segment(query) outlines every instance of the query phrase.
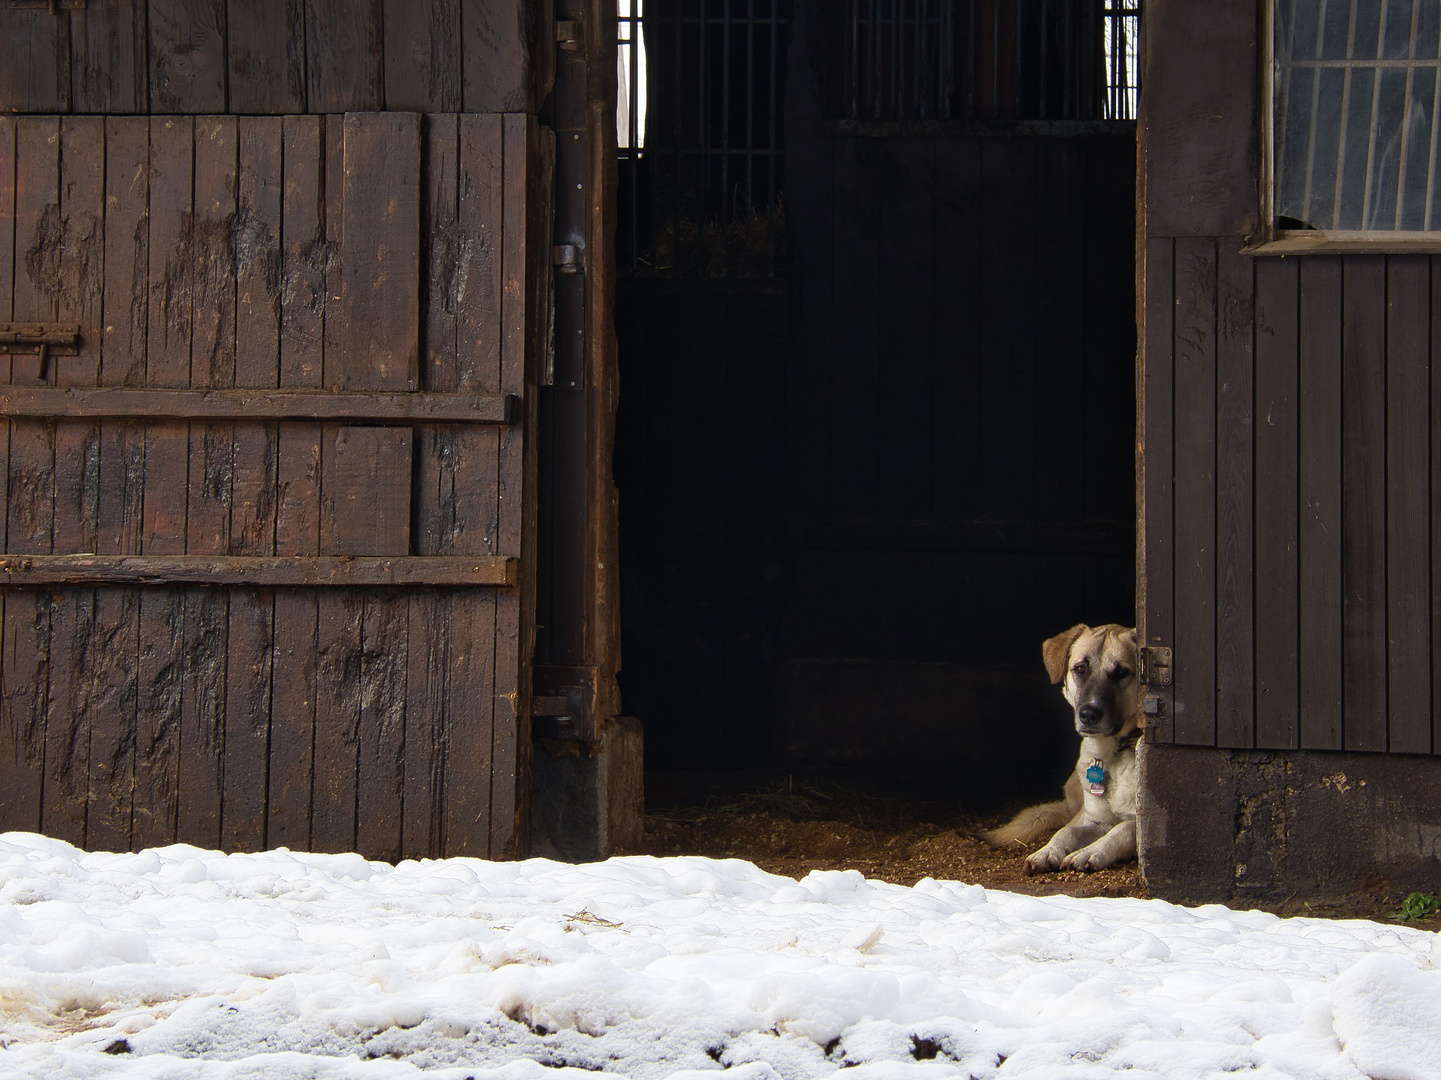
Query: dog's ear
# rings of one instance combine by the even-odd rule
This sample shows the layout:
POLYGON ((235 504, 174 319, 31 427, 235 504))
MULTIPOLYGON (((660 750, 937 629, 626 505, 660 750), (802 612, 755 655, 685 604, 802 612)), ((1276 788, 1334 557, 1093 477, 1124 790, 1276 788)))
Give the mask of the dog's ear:
POLYGON ((1070 650, 1075 641, 1090 628, 1085 624, 1077 624, 1068 630, 1045 641, 1042 646, 1042 656, 1048 674, 1053 684, 1061 682, 1067 669, 1070 650))

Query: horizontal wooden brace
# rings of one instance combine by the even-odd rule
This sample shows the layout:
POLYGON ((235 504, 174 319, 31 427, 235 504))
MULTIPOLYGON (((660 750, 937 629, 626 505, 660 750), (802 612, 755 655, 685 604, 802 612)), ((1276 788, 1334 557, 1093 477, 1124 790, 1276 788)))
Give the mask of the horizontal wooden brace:
POLYGON ((515 395, 405 392, 394 393, 309 390, 255 390, 251 389, 187 390, 152 388, 79 388, 0 386, 0 416, 19 418, 99 418, 225 420, 316 420, 357 421, 379 424, 446 423, 508 424, 513 423, 518 411, 515 395))
POLYGON ((260 587, 371 587, 394 586, 507 587, 517 584, 519 559, 508 556, 291 557, 162 555, 151 556, 74 554, 66 555, 0 555, 0 584, 13 586, 110 584, 133 585, 246 585, 260 587))

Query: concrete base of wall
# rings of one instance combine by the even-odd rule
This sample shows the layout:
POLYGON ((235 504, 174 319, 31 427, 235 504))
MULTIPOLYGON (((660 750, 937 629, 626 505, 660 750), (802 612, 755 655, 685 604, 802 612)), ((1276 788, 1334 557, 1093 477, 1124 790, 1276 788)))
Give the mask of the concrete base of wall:
POLYGON ((1141 749, 1143 799, 1138 832, 1142 872, 1153 897, 1186 904, 1239 900, 1281 904, 1287 900, 1335 903, 1393 900, 1418 890, 1433 893, 1441 888, 1441 757, 1305 751, 1237 751, 1144 744, 1141 749))
POLYGON ((533 759, 533 791, 531 811, 531 854, 572 863, 606 859, 615 849, 637 845, 642 838, 644 805, 642 725, 635 718, 623 717, 603 722, 600 737, 595 743, 538 740, 533 759))

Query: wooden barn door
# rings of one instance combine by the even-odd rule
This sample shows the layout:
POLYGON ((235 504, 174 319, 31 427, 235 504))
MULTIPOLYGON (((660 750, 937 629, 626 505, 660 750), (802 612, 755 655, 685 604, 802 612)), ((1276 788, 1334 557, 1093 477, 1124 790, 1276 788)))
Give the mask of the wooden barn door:
POLYGON ((526 566, 534 532, 533 374, 540 310, 542 131, 527 115, 384 113, 282 116, 0 116, 0 414, 3 646, 0 662, 0 829, 33 829, 97 850, 182 842, 232 850, 271 847, 353 850, 375 858, 515 854, 523 848, 528 770, 528 707, 532 593, 526 566))

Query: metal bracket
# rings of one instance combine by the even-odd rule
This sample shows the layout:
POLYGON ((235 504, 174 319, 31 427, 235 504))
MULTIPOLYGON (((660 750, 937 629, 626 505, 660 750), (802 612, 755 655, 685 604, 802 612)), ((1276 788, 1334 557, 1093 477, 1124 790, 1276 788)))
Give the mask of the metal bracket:
POLYGON ((78 355, 80 325, 76 323, 0 322, 0 354, 38 355, 38 375, 42 380, 47 376, 49 357, 53 354, 78 355))
POLYGON ((571 244, 558 244, 552 246, 552 263, 560 274, 577 274, 583 271, 582 249, 579 245, 571 244))
POLYGON ((539 665, 533 672, 534 692, 531 699, 532 736, 539 739, 594 741, 598 738, 598 705, 602 700, 600 679, 595 668, 539 665))
POLYGON ((580 51, 583 47, 583 36, 580 20, 557 20, 555 25, 557 46, 564 51, 580 51))
POLYGON ((1170 647, 1158 646, 1148 646, 1139 651, 1140 678, 1144 685, 1158 687, 1169 687, 1172 682, 1172 651, 1170 647))

